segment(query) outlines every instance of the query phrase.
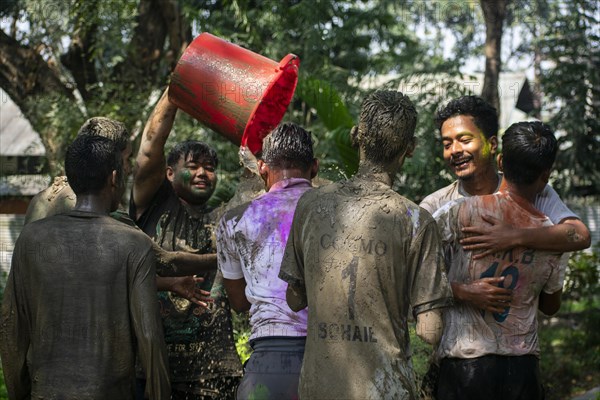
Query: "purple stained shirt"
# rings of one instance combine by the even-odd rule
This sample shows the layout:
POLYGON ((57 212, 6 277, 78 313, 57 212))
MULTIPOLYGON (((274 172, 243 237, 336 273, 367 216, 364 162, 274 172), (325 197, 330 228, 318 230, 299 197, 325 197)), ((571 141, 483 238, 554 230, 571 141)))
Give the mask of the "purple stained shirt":
POLYGON ((286 299, 287 283, 278 277, 297 202, 306 191, 312 188, 309 180, 298 178, 290 178, 274 184, 269 191, 250 202, 241 205, 227 212, 220 221, 217 232, 217 246, 219 266, 225 279, 235 280, 244 278, 246 282, 246 296, 251 304, 250 315, 250 322, 252 329, 250 339, 271 336, 306 336, 307 310, 305 309, 297 313, 292 311, 287 304, 286 299))

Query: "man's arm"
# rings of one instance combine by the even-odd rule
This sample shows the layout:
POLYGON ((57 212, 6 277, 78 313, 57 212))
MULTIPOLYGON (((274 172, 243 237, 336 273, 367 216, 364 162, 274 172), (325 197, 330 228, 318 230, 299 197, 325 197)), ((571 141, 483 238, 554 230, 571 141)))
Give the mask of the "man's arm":
POLYGON ((538 250, 564 252, 582 250, 590 246, 591 239, 589 230, 581 220, 574 218, 566 218, 556 225, 537 228, 515 228, 494 217, 484 215, 482 219, 491 225, 484 227, 463 227, 463 233, 473 236, 462 239, 461 243, 466 251, 482 251, 473 255, 473 259, 479 259, 492 254, 516 247, 525 247, 538 250))
POLYGON ((139 360, 145 373, 146 383, 145 394, 148 399, 166 399, 170 397, 171 391, 168 370, 168 361, 166 349, 164 343, 163 330, 158 308, 156 304, 155 259, 153 254, 149 249, 145 256, 134 266, 130 266, 133 270, 132 282, 129 282, 130 292, 129 309, 134 333, 137 339, 139 360))
POLYGON ((207 308, 208 306, 207 302, 211 302, 210 293, 197 287, 197 283, 203 282, 205 278, 192 276, 176 277, 164 277, 156 276, 156 286, 158 291, 169 291, 175 293, 179 296, 184 298, 202 307, 207 308))
POLYGON ((540 293, 539 300, 538 309, 544 313, 549 316, 556 314, 559 310, 561 305, 561 301, 562 289, 552 294, 548 294, 544 292, 540 293))
POLYGON ((140 217, 149 206, 152 199, 164 180, 166 175, 166 162, 164 152, 164 148, 167 138, 171 131, 177 111, 177 107, 169 102, 167 89, 163 94, 148 120, 145 126, 136 160, 134 172, 133 191, 133 201, 136 207, 136 219, 140 217))
POLYGON ((199 254, 182 251, 166 251, 156 244, 154 245, 157 256, 157 274, 164 277, 171 276, 186 276, 200 274, 217 269, 217 257, 216 253, 204 254, 199 254))
POLYGON ((417 315, 416 333, 421 339, 427 343, 435 346, 440 341, 443 331, 442 319, 440 309, 434 309, 417 315))
POLYGON ((11 270, 6 285, 3 298, 0 328, 0 352, 6 388, 10 399, 22 399, 31 398, 31 379, 27 365, 27 354, 30 343, 30 333, 24 307, 20 304, 22 300, 18 292, 24 288, 18 283, 15 271, 20 270, 16 256, 18 251, 16 248, 13 256, 11 270))
POLYGON ((223 281, 229 302, 232 308, 237 312, 242 312, 250 310, 251 304, 248 300, 245 293, 245 289, 247 284, 244 278, 238 279, 228 279, 224 278, 223 281))

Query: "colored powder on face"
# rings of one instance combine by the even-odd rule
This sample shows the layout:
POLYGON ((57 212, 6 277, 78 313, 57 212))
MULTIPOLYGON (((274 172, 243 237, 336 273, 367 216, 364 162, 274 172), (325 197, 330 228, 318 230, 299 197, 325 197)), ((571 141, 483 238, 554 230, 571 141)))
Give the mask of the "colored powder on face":
POLYGON ((191 172, 188 170, 186 169, 180 172, 180 176, 184 183, 188 184, 191 180, 191 172))
POLYGON ((482 141, 481 155, 483 159, 488 159, 491 155, 492 146, 491 141, 489 141, 486 137, 482 135, 481 139, 482 141))

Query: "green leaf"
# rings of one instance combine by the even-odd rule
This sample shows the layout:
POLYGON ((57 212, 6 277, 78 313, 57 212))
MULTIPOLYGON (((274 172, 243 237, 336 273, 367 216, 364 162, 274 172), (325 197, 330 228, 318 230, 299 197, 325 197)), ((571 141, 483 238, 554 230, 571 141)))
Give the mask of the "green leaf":
POLYGON ((343 127, 349 129, 354 125, 354 121, 340 95, 334 87, 328 82, 312 78, 302 78, 301 75, 296 91, 296 93, 303 101, 316 110, 316 113, 327 129, 333 130, 343 127))

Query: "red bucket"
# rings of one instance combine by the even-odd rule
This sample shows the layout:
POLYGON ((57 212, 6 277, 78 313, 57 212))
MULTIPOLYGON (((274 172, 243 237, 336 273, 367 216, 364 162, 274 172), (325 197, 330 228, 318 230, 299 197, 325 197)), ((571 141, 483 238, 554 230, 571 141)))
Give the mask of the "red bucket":
POLYGON ((236 144, 246 146, 255 154, 262 149, 262 139, 281 121, 292 98, 297 84, 299 59, 296 55, 288 54, 278 63, 260 55, 207 33, 202 33, 189 45, 179 61, 173 73, 169 90, 169 100, 190 115, 236 144))

